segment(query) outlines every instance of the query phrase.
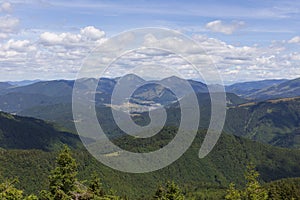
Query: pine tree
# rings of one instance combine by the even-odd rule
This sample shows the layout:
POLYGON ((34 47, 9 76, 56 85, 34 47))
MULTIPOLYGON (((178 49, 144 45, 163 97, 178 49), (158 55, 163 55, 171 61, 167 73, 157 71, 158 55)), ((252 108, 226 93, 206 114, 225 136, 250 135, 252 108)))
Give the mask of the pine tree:
POLYGON ((178 185, 177 185, 173 182, 167 182, 166 191, 166 196, 168 200, 183 200, 184 198, 184 196, 181 191, 178 185))
POLYGON ((153 198, 159 200, 161 200, 163 197, 165 192, 163 186, 159 186, 155 193, 153 198))
POLYGON ((18 182, 17 178, 12 180, 5 180, 5 182, 0 184, 0 199, 3 200, 19 200, 23 199, 23 191, 21 190, 16 189, 14 186, 14 184, 18 182))
POLYGON ((241 198, 241 192, 235 188, 235 184, 233 183, 232 182, 229 186, 229 190, 228 188, 227 193, 225 197, 226 200, 241 200, 242 196, 241 198))
POLYGON ((49 186, 50 192, 46 191, 42 191, 41 193, 42 199, 57 200, 68 200, 72 199, 72 192, 76 190, 76 186, 77 180, 76 176, 78 172, 77 171, 77 165, 75 160, 71 155, 70 149, 65 145, 63 149, 58 156, 56 161, 56 165, 57 165, 55 169, 51 171, 51 175, 49 177, 49 186))
POLYGON ((168 181, 165 188, 161 186, 158 188, 153 198, 159 200, 183 200, 185 199, 183 194, 178 185, 177 186, 174 182, 170 182, 168 181))
POLYGON ((268 191, 261 187, 261 186, 257 179, 258 179, 259 175, 259 174, 255 169, 254 165, 253 164, 249 164, 247 167, 247 170, 245 174, 245 178, 247 182, 244 194, 246 200, 267 200, 268 198, 268 191))
POLYGON ((259 174, 255 169, 254 165, 250 163, 247 167, 247 169, 245 175, 246 182, 246 187, 242 190, 241 191, 236 189, 234 184, 232 182, 229 187, 229 188, 225 197, 226 200, 267 200, 268 198, 268 191, 263 188, 258 181, 259 174))
POLYGON ((88 190, 95 195, 100 196, 98 197, 103 197, 105 195, 100 178, 97 176, 95 172, 92 175, 92 179, 89 185, 88 190))
MULTIPOLYGON (((78 172, 77 169, 77 165, 76 160, 72 157, 70 149, 65 145, 63 149, 58 156, 56 160, 56 165, 55 169, 51 171, 51 175, 49 177, 49 191, 44 190, 40 192, 41 200, 118 200, 122 198, 114 195, 105 195, 100 179, 94 173, 91 181, 88 186, 84 185, 82 182, 78 181, 76 177, 78 172)), ((36 200, 34 199, 27 199, 30 200, 36 200)))
POLYGON ((10 180, 6 180, 2 183, 0 185, 0 199, 3 200, 38 200, 37 196, 33 195, 30 195, 26 197, 23 197, 23 191, 16 188, 15 188, 14 184, 18 182, 18 179, 14 179, 10 180))

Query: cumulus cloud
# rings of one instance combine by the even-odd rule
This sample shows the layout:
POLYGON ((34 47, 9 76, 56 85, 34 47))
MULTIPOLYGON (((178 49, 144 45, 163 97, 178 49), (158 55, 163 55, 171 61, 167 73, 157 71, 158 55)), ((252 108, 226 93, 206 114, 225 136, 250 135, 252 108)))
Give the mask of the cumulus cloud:
POLYGON ((220 20, 217 20, 207 23, 205 27, 209 30, 213 32, 217 32, 225 34, 231 34, 240 28, 245 24, 243 21, 233 21, 233 22, 229 24, 225 24, 220 20))
POLYGON ((28 40, 17 40, 11 39, 6 42, 2 44, 0 44, 0 60, 1 62, 5 62, 10 61, 15 63, 13 64, 20 62, 24 63, 26 60, 28 55, 32 52, 36 51, 38 49, 28 40))
POLYGON ((70 46, 74 45, 79 42, 81 41, 81 35, 77 34, 65 33, 58 34, 49 32, 45 32, 40 35, 40 42, 44 44, 45 45, 63 45, 70 46))
POLYGON ((0 7, 0 13, 1 11, 4 12, 10 12, 12 9, 12 7, 10 3, 9 2, 5 2, 1 4, 0 7))
POLYGON ((19 19, 8 15, 6 16, 0 16, 0 32, 3 33, 11 33, 16 31, 17 27, 19 24, 19 19))
POLYGON ((57 33, 45 32, 40 35, 40 43, 44 45, 49 46, 58 45, 68 47, 84 46, 85 47, 98 44, 105 36, 105 32, 98 29, 92 26, 89 26, 81 29, 79 34, 75 34, 67 32, 65 33, 57 33), (93 43, 94 41, 94 44, 90 44, 93 43))
MULTIPOLYGON (((102 31, 93 27, 84 27, 78 32, 64 32, 60 33, 47 31, 39 34, 37 42, 33 42, 29 40, 15 40, 11 39, 5 42, 0 43, 0 74, 7 74, 8 71, 13 71, 18 72, 13 74, 12 78, 20 77, 35 78, 47 79, 51 78, 55 79, 66 78, 73 78, 80 67, 83 59, 87 56, 90 51, 105 40, 105 33, 102 31)), ((6 75, 4 79, 10 79, 6 75)))
POLYGON ((80 30, 80 32, 82 36, 86 36, 85 37, 93 40, 97 40, 103 38, 105 36, 105 32, 96 28, 93 26, 88 26, 84 28, 80 30))
POLYGON ((294 37, 287 42, 289 43, 300 43, 300 36, 296 36, 294 37))
MULTIPOLYGON (((187 43, 179 38, 175 39, 173 37, 157 38, 151 34, 147 34, 144 39, 144 45, 147 47, 152 47, 154 46, 163 49, 173 50, 174 53, 162 52, 157 51, 153 52, 144 50, 141 52, 135 52, 129 56, 128 55, 124 56, 116 63, 112 71, 120 75, 126 71, 126 68, 133 68, 137 66, 141 67, 146 66, 154 66, 171 67, 176 71, 181 73, 187 78, 194 78, 199 79, 199 74, 191 68, 187 69, 187 65, 181 57, 176 56, 176 52, 199 68, 201 73, 205 73, 206 77, 214 78, 215 69, 212 66, 216 65, 218 67, 220 74, 226 82, 243 81, 268 78, 284 78, 281 76, 285 75, 285 78, 299 76, 299 64, 296 63, 297 55, 293 56, 294 61, 291 60, 292 56, 284 57, 290 52, 281 44, 272 44, 268 46, 261 47, 256 45, 252 46, 237 46, 228 44, 225 42, 215 38, 211 38, 201 35, 195 35, 193 38, 198 42, 199 46, 187 43), (282 69, 290 69, 290 71, 283 73, 282 69)), ((205 80, 211 83, 216 80, 205 80)))
POLYGON ((15 33, 18 31, 19 19, 8 15, 6 16, 0 16, 0 40, 8 38, 10 34, 15 33))
MULTIPOLYGON (((193 38, 199 45, 189 44, 179 38, 170 37, 160 38, 150 33, 143 38, 145 47, 155 46, 164 49, 173 49, 178 51, 168 52, 168 51, 143 48, 125 55, 120 58, 112 65, 112 69, 106 72, 108 76, 118 76, 128 72, 128 66, 132 66, 132 69, 138 66, 143 70, 148 70, 149 67, 154 66, 168 67, 182 74, 186 78, 199 78, 199 74, 184 60, 180 57, 183 56, 189 61, 199 67, 207 74, 214 73, 211 67, 214 63, 218 68, 221 75, 226 82, 242 81, 267 78, 287 78, 299 76, 300 57, 296 49, 287 49, 287 43, 282 42, 277 44, 273 43, 269 46, 237 46, 229 44, 221 40, 201 35, 194 35, 193 38)), ((40 33, 38 41, 33 43, 29 40, 18 40, 10 39, 7 41, 0 43, 0 74, 6 74, 9 70, 16 71, 32 76, 35 72, 39 76, 49 76, 52 78, 74 78, 76 73, 82 64, 83 59, 100 43, 106 40, 104 32, 94 27, 89 26, 81 29, 77 32, 66 32, 62 33, 48 32, 40 33)), ((135 40, 135 35, 129 34, 116 41, 107 46, 114 52, 122 45, 135 40)), ((110 60, 104 55, 98 58, 106 63, 110 60)), ((291 38, 292 42, 297 42, 298 39, 291 38)), ((45 78, 43 77, 34 77, 37 78, 45 78)), ((159 69, 156 73, 160 73, 159 69)))
POLYGON ((11 39, 7 41, 8 42, 4 44, 0 47, 4 50, 12 50, 20 52, 32 51, 36 50, 36 47, 31 44, 29 40, 17 40, 11 39))
POLYGON ((293 52, 285 56, 286 60, 293 61, 300 61, 300 53, 298 52, 293 52))
POLYGON ((212 59, 219 69, 223 79, 229 82, 263 79, 300 77, 300 62, 299 64, 297 49, 292 50, 284 46, 284 43, 280 42, 272 44, 268 46, 236 46, 228 44, 220 40, 214 38, 210 38, 202 35, 197 35, 193 38, 205 49, 207 53, 212 59), (289 51, 297 51, 292 53, 289 51))
MULTIPOLYGON (((8 38, 11 33, 16 33, 18 25, 19 25, 19 19, 9 15, 4 15, 0 16, 0 40, 8 38)), ((4 3, 0 4, 0 13, 3 12, 10 12, 12 9, 12 7, 10 3, 8 2, 2 2, 4 3)))

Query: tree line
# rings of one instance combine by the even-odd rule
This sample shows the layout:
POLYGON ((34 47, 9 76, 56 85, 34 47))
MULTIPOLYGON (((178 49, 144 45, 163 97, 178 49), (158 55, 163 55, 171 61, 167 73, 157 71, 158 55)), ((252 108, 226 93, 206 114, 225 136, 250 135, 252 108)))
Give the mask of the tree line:
MULTIPOLYGON (((39 195, 32 194, 27 196, 24 195, 24 191, 16 188, 15 185, 18 181, 17 179, 7 179, 2 183, 0 185, 0 199, 3 200, 127 200, 127 197, 121 197, 115 194, 111 191, 108 192, 104 190, 100 179, 95 172, 87 183, 82 182, 77 179, 78 170, 76 160, 72 157, 70 148, 66 144, 59 154, 56 159, 56 167, 50 172, 49 179, 49 183, 48 190, 43 190, 39 192, 39 195)), ((153 196, 153 199, 162 200, 173 199, 179 200, 183 200, 184 197, 179 187, 173 182, 167 182, 164 186, 160 186, 157 190, 153 196)))
MULTIPOLYGON (((94 172, 90 181, 85 182, 77 180, 78 168, 76 161, 72 156, 70 148, 66 144, 59 154, 56 159, 56 167, 50 172, 48 189, 40 191, 38 195, 30 194, 32 195, 24 195, 24 191, 16 188, 15 185, 18 181, 17 179, 7 179, 2 183, 0 183, 0 199, 3 200, 128 200, 128 198, 119 196, 112 191, 106 191, 103 186, 100 179, 94 172)), ((224 195, 224 199, 229 200, 257 200, 280 199, 300 199, 297 193, 298 190, 291 184, 287 184, 283 187, 281 182, 271 184, 269 187, 264 187, 258 182, 259 174, 255 169, 254 164, 249 164, 245 173, 245 178, 246 182, 245 187, 237 189, 235 185, 232 182, 224 195), (281 188, 277 186, 280 184, 281 188), (291 188, 288 191, 287 188, 291 188)), ((170 181, 158 187, 156 191, 152 196, 152 200, 182 200, 187 199, 178 185, 170 181)))

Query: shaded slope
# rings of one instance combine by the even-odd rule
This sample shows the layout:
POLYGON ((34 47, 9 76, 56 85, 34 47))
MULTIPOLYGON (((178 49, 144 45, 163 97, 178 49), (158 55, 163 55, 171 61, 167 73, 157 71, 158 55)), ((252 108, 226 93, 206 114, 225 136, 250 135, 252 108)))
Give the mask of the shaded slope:
POLYGON ((0 113, 0 147, 7 149, 39 149, 47 151, 55 149, 62 144, 67 144, 74 148, 79 147, 81 143, 78 137, 71 133, 58 131, 53 125, 38 119, 17 116, 1 112, 0 113))
POLYGON ((262 89, 268 88, 270 87, 284 82, 288 80, 284 79, 275 79, 273 80, 268 80, 254 81, 237 83, 227 86, 226 87, 226 91, 234 93, 243 97, 247 97, 256 92, 262 89))
POLYGON ((292 98, 286 99, 272 100, 258 103, 241 105, 242 106, 234 107, 228 109, 227 114, 225 129, 226 132, 245 137, 250 139, 259 141, 277 146, 299 148, 300 146, 299 134, 300 122, 300 98, 292 98))
POLYGON ((298 79, 290 80, 286 81, 276 85, 262 89, 247 96, 250 98, 260 100, 273 99, 280 98, 295 97, 300 96, 300 78, 296 78, 298 79))
MULTIPOLYGON (((82 180, 88 179, 91 175, 91 171, 96 171, 100 176, 103 181, 105 186, 110 186, 121 194, 134 199, 140 198, 145 200, 153 194, 159 184, 171 179, 177 182, 181 187, 199 190, 206 188, 224 188, 231 182, 235 182, 242 185, 244 184, 244 170, 249 161, 255 162, 264 182, 283 178, 300 176, 300 155, 298 150, 290 150, 272 147, 236 137, 224 134, 212 152, 205 159, 199 159, 197 155, 204 133, 205 132, 201 131, 191 147, 183 156, 171 165, 163 169, 154 172, 142 174, 135 174, 125 173, 113 170, 103 165, 90 156, 86 151, 78 150, 73 150, 74 155, 79 164, 79 175, 82 180)), ((28 191, 33 192, 46 187, 47 174, 54 165, 53 163, 56 153, 36 150, 0 150, 0 169, 3 175, 13 177, 18 176, 21 182, 20 185, 28 191)), ((123 138, 123 143, 127 142, 127 147, 132 149, 136 148, 136 141, 131 141, 127 138, 123 138)), ((165 139, 161 138, 160 142, 154 140, 151 149, 168 141, 171 137, 165 137, 165 139)), ((172 128, 165 129, 165 133, 174 134, 174 130, 172 128)), ((151 146, 140 146, 143 150, 147 150, 151 146)), ((116 143, 121 142, 119 139, 116 143)))
MULTIPOLYGON (((20 186, 28 192, 35 192, 46 187, 49 170, 53 168, 57 149, 61 148, 64 143, 72 146, 74 155, 78 162, 81 180, 88 179, 92 171, 97 171, 100 176, 106 185, 111 186, 114 190, 119 191, 121 195, 125 195, 134 199, 138 197, 145 199, 153 194, 159 183, 172 179, 182 186, 187 188, 192 187, 197 189, 206 188, 224 188, 231 182, 243 184, 243 176, 245 167, 250 160, 255 163, 261 175, 263 181, 269 181, 283 178, 300 176, 300 151, 288 149, 278 148, 244 139, 235 136, 223 134, 212 152, 205 159, 198 159, 198 152, 206 131, 200 130, 194 142, 188 151, 179 159, 169 166, 156 172, 141 174, 134 174, 119 172, 111 169, 103 165, 97 161, 85 150, 81 148, 78 138, 74 135, 67 133, 57 131, 50 125, 40 120, 15 116, 4 113, 1 113, 0 119, 1 119, 0 127, 1 131, 0 143, 2 148, 0 150, 0 172, 5 177, 19 177, 20 181, 20 186)), ((177 127, 165 127, 158 136, 147 139, 142 139, 125 136, 118 137, 112 140, 114 143, 125 149, 137 152, 148 152, 160 148, 169 142, 173 138, 177 131, 177 127)))

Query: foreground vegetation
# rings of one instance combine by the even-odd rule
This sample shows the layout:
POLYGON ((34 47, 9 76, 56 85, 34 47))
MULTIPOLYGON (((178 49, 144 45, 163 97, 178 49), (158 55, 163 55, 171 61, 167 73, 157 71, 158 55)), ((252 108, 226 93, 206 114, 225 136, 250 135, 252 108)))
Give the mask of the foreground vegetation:
POLYGON ((23 191, 15 188, 14 183, 18 180, 7 180, 0 185, 0 200, 39 200, 37 199, 45 200, 70 200, 74 199, 79 200, 87 200, 91 199, 100 200, 116 200, 120 199, 120 197, 113 195, 112 192, 105 192, 103 188, 100 180, 96 174, 94 174, 92 179, 86 183, 82 182, 77 179, 78 169, 77 164, 75 160, 71 155, 70 149, 66 146, 63 147, 65 148, 61 151, 56 160, 56 165, 55 169, 51 170, 49 177, 49 183, 48 190, 43 190, 39 192, 39 195, 34 195, 24 196, 23 191))
MULTIPOLYGON (((101 164, 86 151, 77 135, 61 130, 49 123, 33 118, 21 117, 0 112, 0 182, 12 185, 23 190, 23 197, 33 194, 39 196, 41 190, 48 191, 50 182, 49 175, 54 167, 56 157, 63 144, 67 144, 72 150, 73 157, 77 160, 78 180, 82 180, 79 184, 88 187, 89 182, 94 179, 92 172, 96 173, 101 180, 103 189, 108 194, 114 194, 129 199, 151 199, 160 184, 167 188, 166 184, 170 178, 177 183, 185 197, 189 199, 223 199, 230 183, 234 182, 239 190, 246 186, 244 179, 244 170, 249 161, 253 162, 261 176, 259 181, 263 184, 284 178, 300 177, 300 151, 296 149, 290 149, 280 148, 252 141, 235 136, 223 134, 211 153, 203 159, 198 158, 198 152, 206 133, 206 129, 199 130, 196 138, 191 146, 183 156, 166 168, 154 172, 143 174, 129 174, 113 170, 101 164), (109 193, 110 189, 117 192, 109 193), (18 182, 13 180, 18 177, 18 182)), ((165 126, 161 132, 153 137, 145 139, 126 136, 113 137, 112 141, 122 148, 134 152, 148 152, 156 150, 169 143, 176 136, 177 128, 172 126, 165 126)), ((295 185, 294 188, 299 188, 296 179, 288 183, 285 179, 281 185, 295 185)), ((295 193, 293 188, 291 193, 295 193)), ((273 184, 272 188, 276 188, 273 184)))
MULTIPOLYGON (((61 151, 56 160, 56 165, 55 169, 51 170, 49 177, 49 183, 48 190, 43 190, 39 192, 39 195, 34 195, 24 196, 22 190, 17 189, 14 185, 17 181, 16 179, 12 180, 5 180, 5 182, 0 185, 0 199, 3 200, 70 200, 76 199, 77 200, 114 200, 127 199, 127 197, 122 198, 116 195, 111 191, 105 191, 103 187, 99 177, 95 174, 93 174, 92 179, 86 183, 77 179, 78 167, 75 159, 71 155, 70 149, 66 146, 63 147, 65 148, 61 151)), ((167 182, 166 187, 160 186, 155 194, 153 195, 153 199, 158 199, 163 200, 172 199, 183 200, 184 196, 178 186, 173 182, 167 182)))
MULTIPOLYGON (((78 164, 71 154, 71 150, 65 145, 56 159, 56 167, 52 169, 48 177, 49 181, 48 190, 41 190, 38 195, 24 195, 24 191, 16 188, 15 183, 19 180, 15 179, 7 179, 2 183, 0 185, 0 199, 3 200, 124 200, 129 199, 126 195, 121 197, 117 195, 111 190, 106 190, 103 186, 101 181, 97 174, 93 173, 91 180, 87 181, 81 181, 77 179, 78 171, 78 164)), ((247 168, 245 175, 246 184, 244 188, 237 189, 234 183, 230 184, 226 192, 224 190, 220 190, 217 192, 211 193, 206 196, 194 195, 184 192, 173 182, 168 181, 166 184, 159 186, 154 194, 148 199, 159 200, 209 199, 243 200, 261 200, 300 199, 300 179, 291 179, 275 181, 266 185, 262 186, 258 180, 259 174, 255 169, 253 164, 249 164, 247 168)))

